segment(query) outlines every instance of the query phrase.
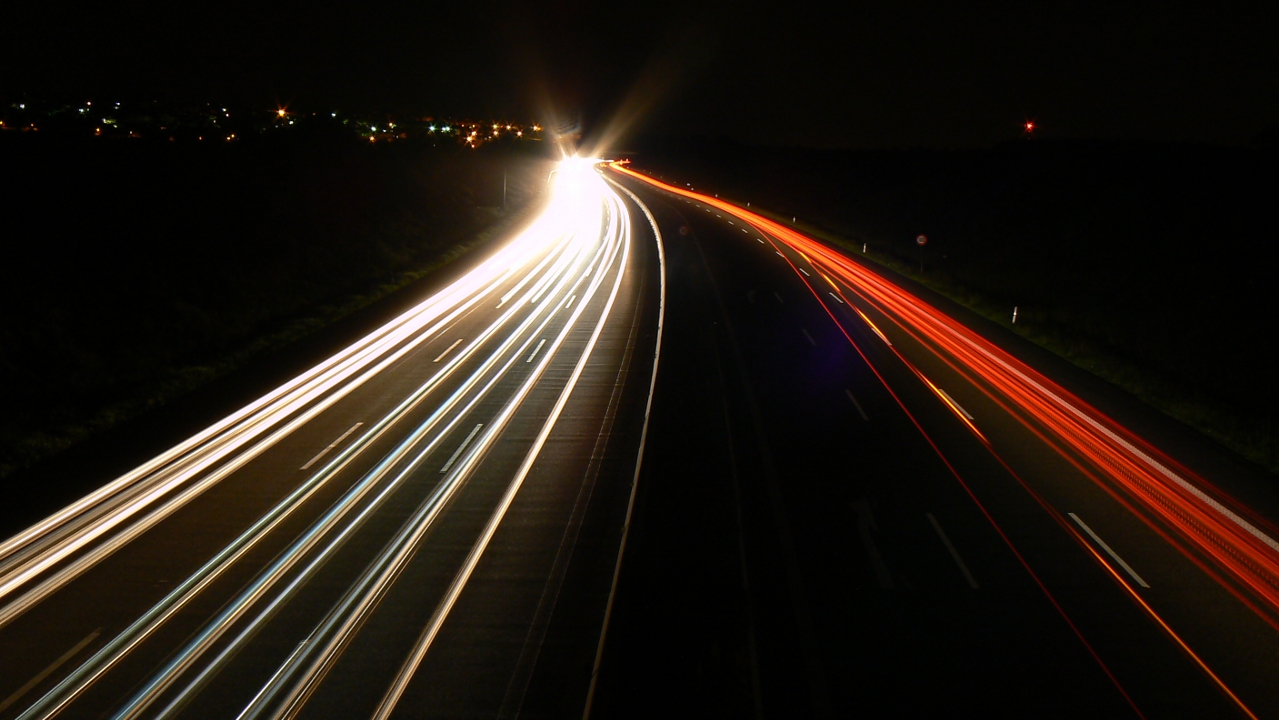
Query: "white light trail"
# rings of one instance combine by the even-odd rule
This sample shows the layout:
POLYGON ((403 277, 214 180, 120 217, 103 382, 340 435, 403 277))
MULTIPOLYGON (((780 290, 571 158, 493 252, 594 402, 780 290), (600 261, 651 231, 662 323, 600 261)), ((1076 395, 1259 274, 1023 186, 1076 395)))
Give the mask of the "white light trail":
MULTIPOLYGON (((183 687, 160 714, 181 708, 331 554, 436 447, 466 417, 554 321, 559 332, 534 370, 502 411, 507 419, 527 395, 581 316, 592 312, 590 302, 606 276, 622 278, 630 227, 624 207, 587 162, 559 173, 545 212, 524 232, 466 276, 348 348, 205 431, 0 546, 0 602, 39 576, 43 581, 0 609, 0 627, 59 589, 259 455, 379 373, 482 306, 487 298, 503 293, 499 307, 520 293, 524 295, 453 355, 457 340, 436 360, 449 357, 424 383, 178 586, 30 707, 21 718, 52 717, 60 712, 243 556, 366 448, 427 399, 444 380, 464 369, 467 377, 436 409, 251 583, 140 688, 116 717, 136 717, 175 687, 183 687), (242 632, 184 686, 175 685, 232 626, 248 622, 242 632), (277 593, 272 588, 287 575, 291 584, 277 593), (273 599, 258 611, 251 608, 273 592, 273 599), (41 575, 60 562, 56 573, 41 575), (566 319, 557 312, 572 307, 566 319)), ((465 453, 434 495, 443 503, 498 439, 506 420, 499 418, 474 443, 457 448, 465 453)), ((320 641, 295 650, 292 665, 299 666, 319 652, 320 641)), ((281 687, 294 673, 290 669, 269 684, 281 687)), ((276 694, 272 688, 254 702, 260 706, 276 694)))

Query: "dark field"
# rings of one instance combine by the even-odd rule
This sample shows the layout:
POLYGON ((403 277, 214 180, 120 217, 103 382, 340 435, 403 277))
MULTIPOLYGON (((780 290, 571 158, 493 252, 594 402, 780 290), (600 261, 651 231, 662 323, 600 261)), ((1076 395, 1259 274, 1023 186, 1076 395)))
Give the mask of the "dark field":
POLYGON ((511 222, 537 197, 545 177, 544 160, 527 148, 491 146, 475 151, 414 141, 373 145, 351 138, 250 139, 229 143, 169 143, 122 139, 47 137, 0 132, 0 197, 5 256, 0 272, 0 479, 84 438, 163 403, 393 291, 470 248, 511 222), (506 209, 502 209, 504 172, 507 176, 506 209))
POLYGON ((1271 337, 1278 308, 1270 250, 1276 235, 1275 199, 1279 194, 1275 151, 1185 145, 1030 141, 979 151, 825 151, 753 148, 714 142, 665 143, 636 153, 635 165, 705 192, 714 192, 797 221, 800 228, 860 253, 865 242, 869 256, 1009 327, 1017 306, 1016 331, 1202 431, 1273 472, 1279 472, 1279 370, 1271 337), (916 235, 927 234, 922 277, 916 235))

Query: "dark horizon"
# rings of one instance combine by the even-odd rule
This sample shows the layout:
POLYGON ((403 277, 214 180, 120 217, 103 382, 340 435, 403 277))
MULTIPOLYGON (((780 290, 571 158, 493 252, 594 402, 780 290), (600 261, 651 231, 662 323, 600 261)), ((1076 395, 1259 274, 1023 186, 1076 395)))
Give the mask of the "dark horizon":
POLYGON ((564 1, 537 8, 508 4, 475 7, 281 8, 101 7, 70 13, 44 6, 14 8, 0 40, 0 94, 150 97, 164 100, 414 112, 583 122, 586 131, 618 137, 613 120, 624 117, 628 132, 664 136, 711 136, 758 144, 827 148, 988 147, 1021 135, 1024 121, 1034 121, 1038 137, 1155 140, 1247 146, 1279 122, 1279 79, 1276 44, 1279 26, 1275 10, 1146 4, 1065 9, 1018 6, 977 11, 928 8, 916 4, 850 9, 840 16, 793 7, 782 13, 729 7, 721 3, 593 9, 564 1))

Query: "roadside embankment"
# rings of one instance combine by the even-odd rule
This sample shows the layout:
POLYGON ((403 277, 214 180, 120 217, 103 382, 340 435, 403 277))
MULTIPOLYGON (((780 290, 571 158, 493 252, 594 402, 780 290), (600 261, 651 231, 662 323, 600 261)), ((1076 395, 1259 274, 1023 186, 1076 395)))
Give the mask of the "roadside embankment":
POLYGON ((360 144, 358 139, 261 140, 213 144, 9 136, 0 138, 0 178, 6 258, 0 264, 0 469, 0 479, 58 453, 81 440, 169 402, 400 289, 488 241, 517 220, 540 195, 548 164, 534 149, 494 146, 475 151, 445 143, 360 144))
POLYGON ((1025 337, 1202 432, 1273 473, 1279 473, 1279 375, 1269 337, 1279 303, 1266 257, 1277 233, 1272 208, 1279 189, 1272 151, 1198 145, 1079 142, 1023 142, 974 151, 826 151, 748 147, 710 141, 656 144, 634 155, 635 166, 665 178, 766 210, 808 232, 913 279, 1025 337), (915 241, 920 234, 929 238, 922 251, 915 241))

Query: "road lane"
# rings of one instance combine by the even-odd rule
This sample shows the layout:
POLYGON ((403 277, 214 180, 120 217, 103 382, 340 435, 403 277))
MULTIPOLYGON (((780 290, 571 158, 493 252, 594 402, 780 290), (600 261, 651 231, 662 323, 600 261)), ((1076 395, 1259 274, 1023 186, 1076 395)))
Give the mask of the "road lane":
MULTIPOLYGON (((632 203, 609 189, 587 162, 562 167, 545 214, 477 270, 271 395, 0 547, 0 638, 4 683, 24 691, 7 713, 30 717, 67 715, 247 717, 313 714, 330 717, 341 706, 372 712, 401 667, 409 692, 432 674, 404 663, 415 648, 429 661, 454 643, 414 644, 434 612, 440 632, 452 629, 452 613, 476 603, 470 581, 488 578, 487 564, 507 555, 506 528, 515 522, 575 528, 573 540, 541 534, 516 562, 575 554, 585 567, 615 555, 620 529, 617 512, 637 451, 637 400, 649 387, 626 381, 651 367, 655 304, 644 289, 658 271, 651 231, 632 203), (103 629, 72 662, 29 685, 46 654, 66 652, 57 640, 87 627, 103 629), (524 499, 549 493, 575 502, 533 504, 524 499), (381 632, 400 644, 367 641, 381 632), (576 501, 587 484, 602 489, 576 501)), ((554 591, 568 609, 541 612, 539 635, 583 655, 593 651, 600 626, 580 623, 603 612, 598 585, 610 576, 560 559, 554 591), (579 615, 563 628, 555 621, 565 611, 579 615)), ((513 670, 487 660, 449 678, 453 689, 471 684, 470 698, 502 696, 513 670)), ((522 604, 495 620, 515 628, 533 621, 522 604)), ((521 682, 531 697, 541 692, 534 662, 521 682)), ((581 706, 590 669, 574 677, 580 695, 562 700, 581 706)), ((457 642, 484 655, 485 639, 469 636, 457 642)), ((522 582, 552 570, 530 562, 522 582)))
MULTIPOLYGON (((834 706, 944 709, 961 700, 999 713, 1037 708, 1033 714, 1082 714, 1082 696, 1113 698, 1090 712, 1108 715, 1133 711, 1123 694, 1147 716, 1236 715, 1247 711, 1274 714, 1275 629, 1211 574, 1212 558, 1190 552, 1120 494, 1091 478, 1083 458, 1057 449, 953 359, 907 329, 893 312, 858 294, 831 270, 765 230, 763 247, 707 212, 710 200, 663 193, 635 184, 676 239, 678 227, 709 259, 704 270, 723 288, 728 314, 705 318, 699 332, 732 333, 743 347, 769 429, 754 441, 772 444, 790 479, 785 510, 797 518, 801 561, 822 631, 828 674, 856 685, 858 697, 835 697, 834 706), (831 513, 839 498, 869 499, 879 529, 874 538, 896 587, 888 591, 863 547, 855 512, 831 513), (1066 512, 1085 517, 1098 535, 1122 544, 1122 556, 1152 588, 1116 581, 1102 550, 1093 551, 1066 512), (974 594, 926 517, 939 517, 983 588, 974 594), (908 691, 906 677, 953 694, 936 705, 908 691), (915 597, 944 579, 972 596, 915 597), (766 307, 750 300, 768 292, 797 301, 766 307), (857 573, 849 579, 834 560, 840 544, 857 573), (814 343, 792 340, 797 323, 809 330, 814 343), (848 598, 860 595, 878 602, 856 604, 851 618, 848 598), (851 388, 860 404, 851 408, 845 391, 851 388), (1027 582, 1029 569, 1043 587, 1027 582)), ((799 684, 782 671, 772 676, 772 708, 793 711, 799 684)), ((764 565, 778 543, 761 521, 754 562, 764 565)), ((633 674, 658 683, 655 671, 617 658, 615 678, 633 674)), ((696 290, 672 283, 672 303, 695 303, 696 290)), ((654 652, 649 638, 632 636, 629 653, 654 652)), ((614 679, 611 686, 623 696, 636 680, 614 679)), ((775 621, 794 610, 781 603, 769 614, 775 621)), ((715 695, 706 688, 688 691, 692 697, 715 695)), ((682 260, 672 244, 672 268, 682 260)), ((652 599, 632 586, 631 597, 652 599)), ((801 714, 819 714, 811 702, 801 714)))

